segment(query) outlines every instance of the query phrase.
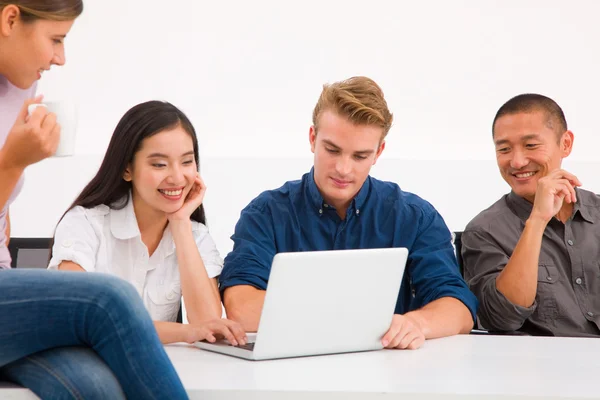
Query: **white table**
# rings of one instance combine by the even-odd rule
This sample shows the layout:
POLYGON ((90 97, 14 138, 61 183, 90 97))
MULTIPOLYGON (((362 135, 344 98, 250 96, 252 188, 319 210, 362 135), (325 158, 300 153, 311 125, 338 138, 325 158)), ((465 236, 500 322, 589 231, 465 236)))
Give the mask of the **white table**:
MULTIPOLYGON (((372 352, 254 362, 208 352, 183 344, 165 346, 191 399, 215 400, 234 399, 254 400, 289 399, 385 399, 390 398, 417 399, 600 399, 600 339, 520 337, 475 335, 461 335, 449 338, 427 341, 424 347, 416 351, 385 350, 372 352)), ((32 393, 21 388, 23 395, 32 393)))

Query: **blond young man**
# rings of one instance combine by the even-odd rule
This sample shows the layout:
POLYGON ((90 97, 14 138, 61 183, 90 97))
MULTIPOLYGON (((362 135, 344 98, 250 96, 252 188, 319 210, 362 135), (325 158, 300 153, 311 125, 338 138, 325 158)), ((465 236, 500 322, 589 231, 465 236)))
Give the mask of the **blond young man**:
MULTIPOLYGON (((234 249, 226 258, 220 281, 220 288, 224 296, 224 304, 229 318, 240 322, 247 331, 256 331, 260 317, 272 260, 276 253, 298 251, 406 247, 409 251, 409 256, 392 323, 382 340, 383 347, 417 349, 427 339, 469 332, 474 323, 477 301, 459 274, 451 242, 451 235, 442 218, 430 204, 413 194, 402 191, 395 183, 379 181, 368 174, 385 148, 385 138, 391 126, 393 117, 387 106, 382 90, 373 80, 365 77, 354 77, 324 87, 313 113, 313 124, 309 130, 309 141, 314 157, 314 168, 299 180, 286 182, 281 188, 264 192, 252 201, 242 212, 233 236, 234 249)), ((369 266, 365 265, 365 278, 369 277, 369 266)))

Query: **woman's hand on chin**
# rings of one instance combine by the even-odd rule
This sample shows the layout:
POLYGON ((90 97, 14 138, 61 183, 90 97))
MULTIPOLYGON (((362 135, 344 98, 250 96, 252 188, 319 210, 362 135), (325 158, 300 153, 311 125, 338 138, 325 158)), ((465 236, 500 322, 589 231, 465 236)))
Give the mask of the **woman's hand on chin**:
POLYGON ((194 182, 191 189, 187 195, 185 200, 181 208, 175 212, 166 214, 169 222, 181 221, 189 221, 191 215, 195 210, 199 208, 203 201, 206 190, 206 185, 198 173, 195 178, 194 182))

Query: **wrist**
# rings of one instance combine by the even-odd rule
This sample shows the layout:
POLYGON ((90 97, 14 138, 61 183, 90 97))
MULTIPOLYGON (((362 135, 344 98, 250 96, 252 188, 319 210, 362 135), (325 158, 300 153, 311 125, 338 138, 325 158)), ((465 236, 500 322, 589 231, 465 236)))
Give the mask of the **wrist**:
POLYGON ((185 343, 193 344, 195 340, 194 330, 193 325, 189 324, 179 324, 181 327, 182 337, 182 341, 187 342, 185 343))
POLYGON ((540 228, 544 230, 547 224, 548 224, 552 217, 549 218, 538 213, 534 211, 533 210, 529 217, 525 223, 526 227, 536 228, 540 228))
POLYGON ((10 159, 8 149, 5 147, 0 150, 0 170, 10 173, 12 173, 17 176, 21 176, 23 173, 26 166, 22 166, 16 165, 13 160, 10 159))
POLYGON ((414 310, 403 315, 412 321, 419 329, 424 335, 425 333, 426 322, 422 311, 418 310, 414 310))
POLYGON ((192 223, 189 217, 185 219, 173 219, 169 220, 169 224, 172 232, 174 234, 181 232, 185 232, 190 231, 191 233, 192 223))

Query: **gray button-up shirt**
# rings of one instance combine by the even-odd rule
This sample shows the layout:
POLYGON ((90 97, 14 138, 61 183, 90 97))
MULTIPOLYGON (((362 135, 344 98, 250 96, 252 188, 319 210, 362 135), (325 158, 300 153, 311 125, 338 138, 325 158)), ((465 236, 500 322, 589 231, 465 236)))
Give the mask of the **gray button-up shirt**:
POLYGON ((504 196, 489 208, 483 211, 468 224, 462 236, 462 250, 465 280, 480 302, 478 315, 484 328, 495 330, 520 330, 531 334, 563 336, 600 336, 600 196, 577 188, 577 201, 572 215, 565 224, 554 217, 548 224, 543 236, 538 269, 538 284, 535 302, 529 309, 513 304, 496 288, 496 278, 508 262, 519 239, 532 209, 532 204, 512 192, 504 196))

